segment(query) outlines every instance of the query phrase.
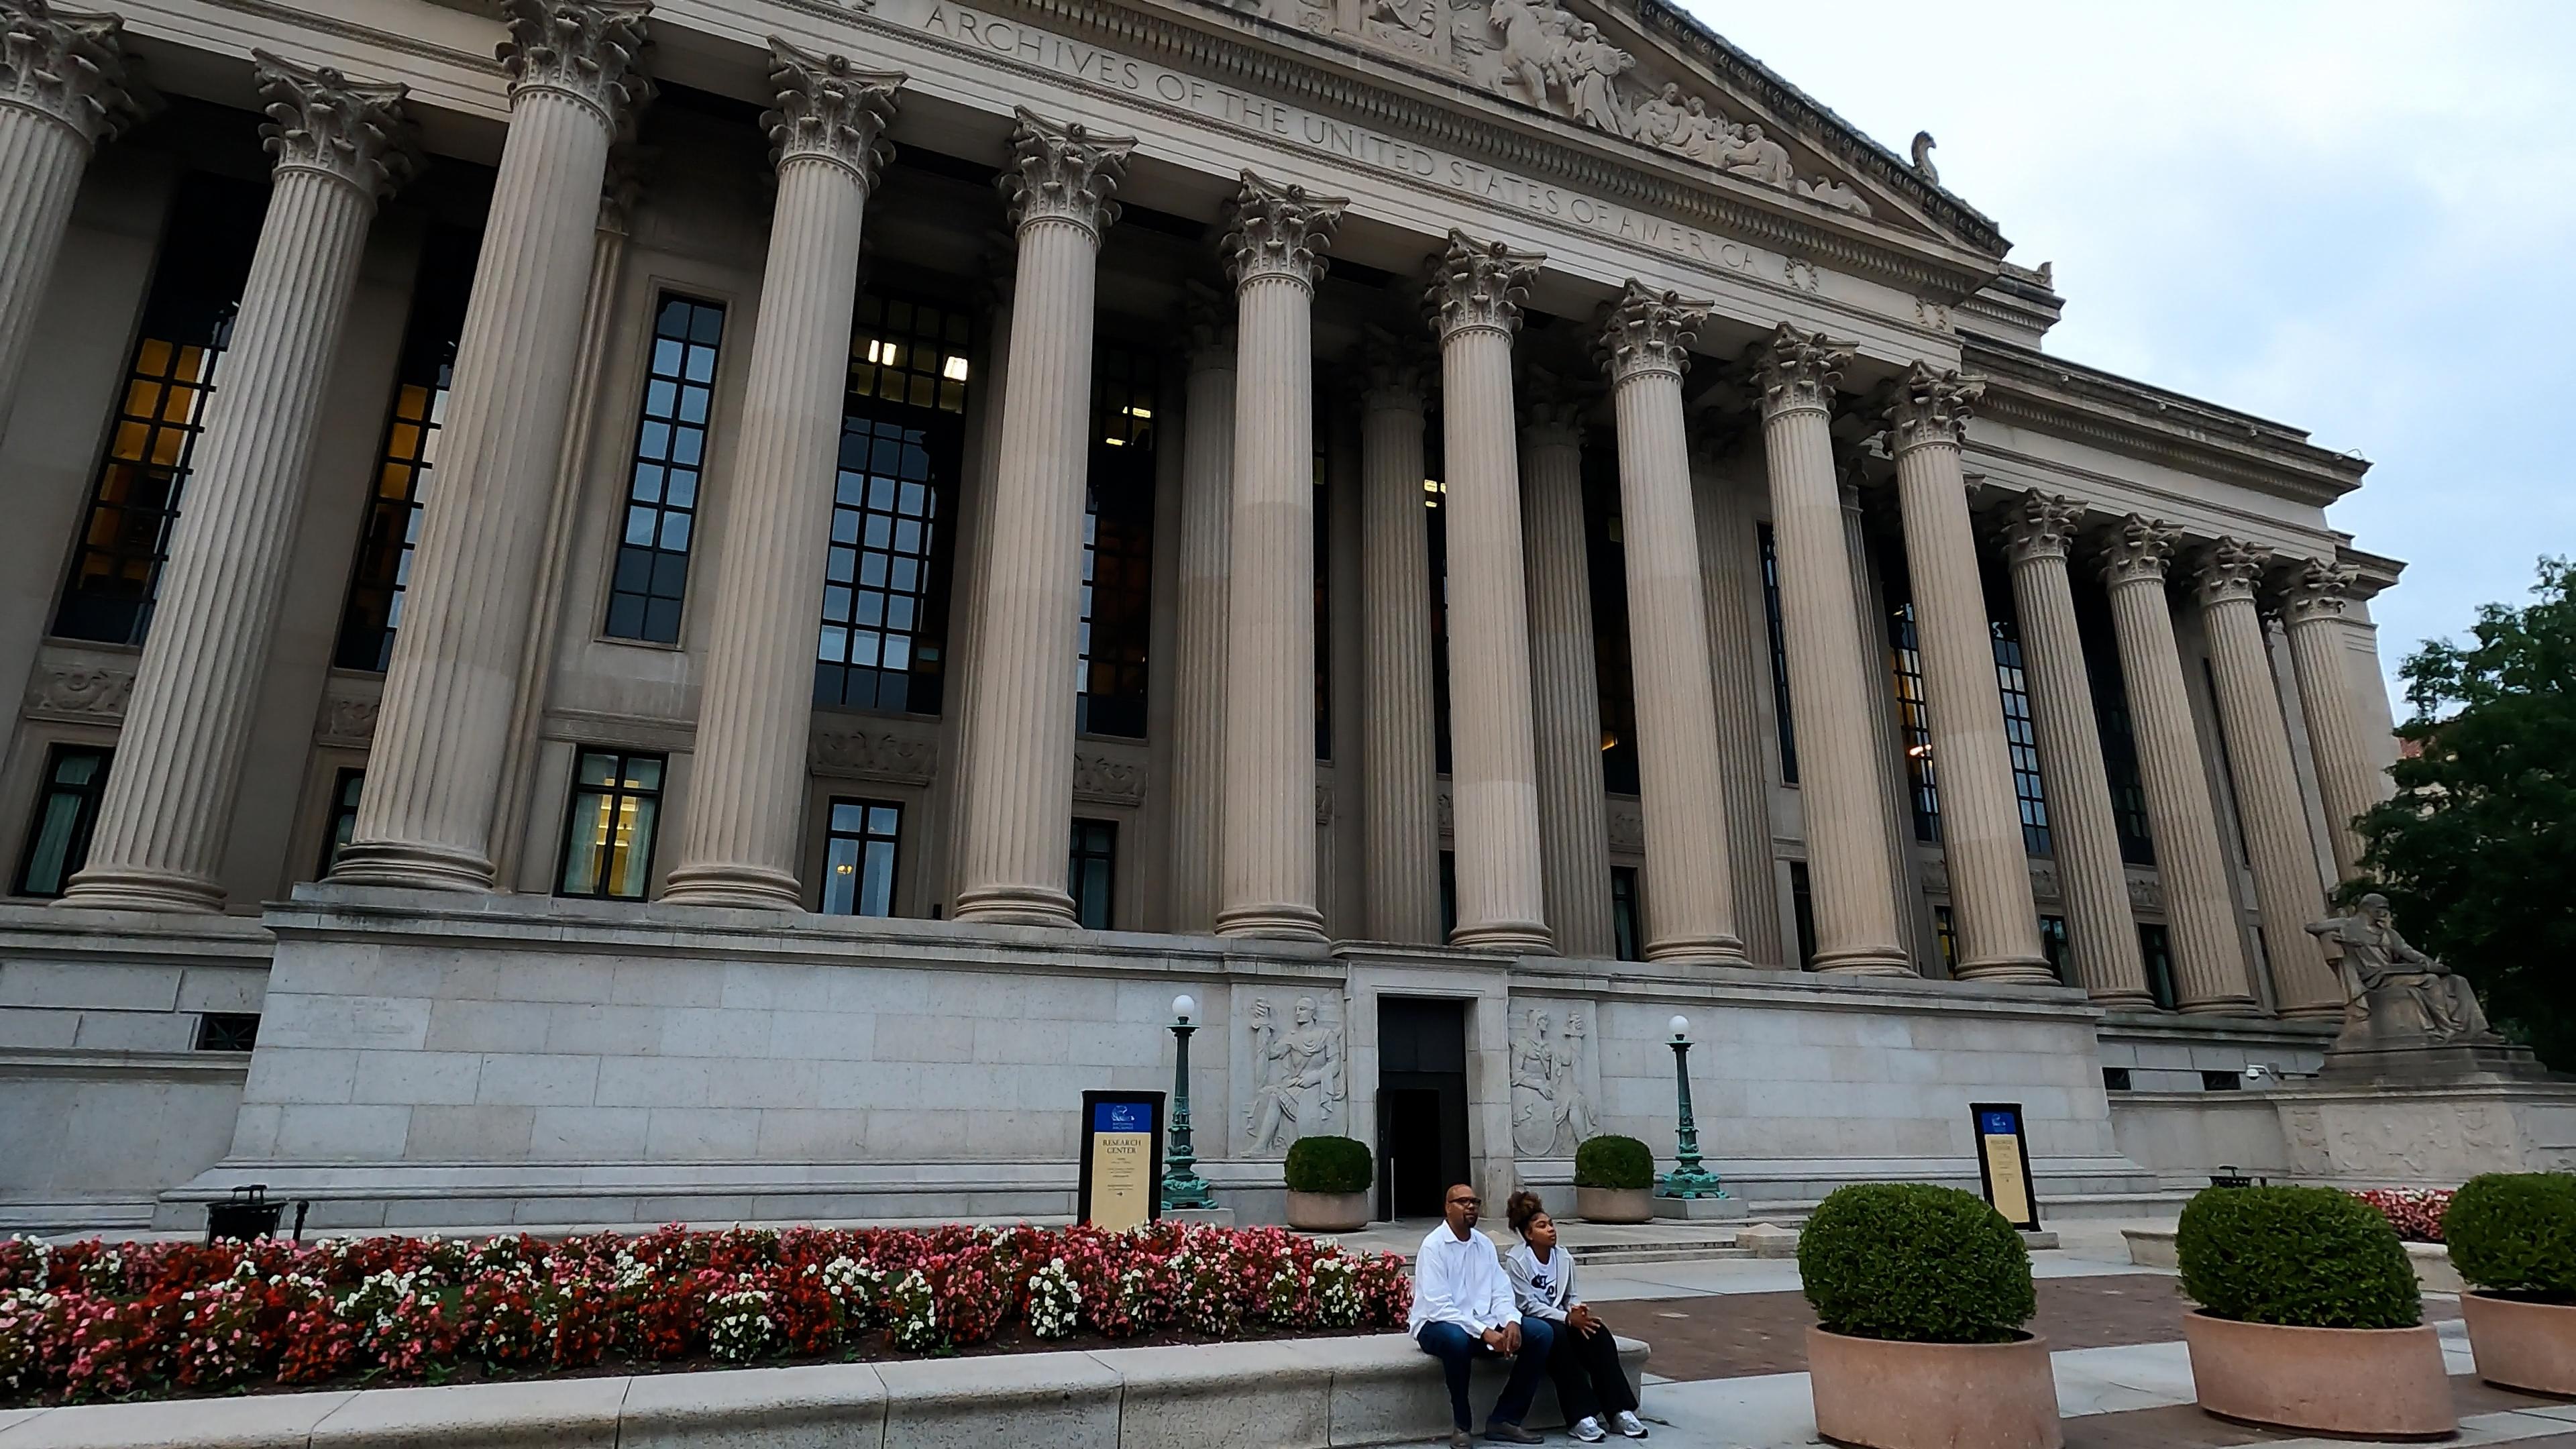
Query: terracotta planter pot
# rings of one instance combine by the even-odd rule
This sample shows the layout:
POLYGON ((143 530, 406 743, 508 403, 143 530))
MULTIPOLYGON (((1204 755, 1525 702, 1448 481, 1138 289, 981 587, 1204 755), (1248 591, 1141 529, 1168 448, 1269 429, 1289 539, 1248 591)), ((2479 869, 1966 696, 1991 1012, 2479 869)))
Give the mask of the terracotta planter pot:
POLYGON ((1584 1221, 1607 1224, 1641 1224, 1653 1220, 1652 1189, 1613 1189, 1578 1185, 1576 1189, 1577 1215, 1584 1221))
POLYGON ((2200 1408, 2226 1419, 2364 1438, 2439 1437, 2456 1431, 2457 1421, 2436 1329, 2428 1324, 2402 1329, 2307 1328, 2239 1322, 2194 1311, 2185 1318, 2185 1332, 2200 1408))
POLYGON ((2461 1304, 2480 1379, 2494 1384, 2552 1395, 2576 1396, 2576 1305, 2556 1304, 2471 1292, 2462 1295, 2461 1304))
POLYGON ((1287 1192, 1286 1213, 1289 1227, 1303 1231, 1322 1232, 1346 1232, 1364 1230, 1369 1223, 1370 1196, 1366 1191, 1349 1193, 1313 1193, 1291 1190, 1287 1192))
POLYGON ((1811 1388, 1819 1434, 1834 1443, 1877 1449, 2060 1449, 2064 1442, 2047 1341, 2034 1335, 2007 1344, 1969 1345, 1899 1342, 1850 1337, 1811 1327, 1806 1335, 1811 1388))

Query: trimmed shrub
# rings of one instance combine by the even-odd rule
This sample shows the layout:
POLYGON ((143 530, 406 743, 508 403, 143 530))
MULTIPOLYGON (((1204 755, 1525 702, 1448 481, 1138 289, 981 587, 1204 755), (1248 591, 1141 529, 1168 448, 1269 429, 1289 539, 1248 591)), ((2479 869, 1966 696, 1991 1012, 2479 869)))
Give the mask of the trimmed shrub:
POLYGON ((2018 1232, 1976 1194, 1930 1184, 1881 1184, 1846 1185, 1824 1199, 1801 1234, 1798 1257, 1802 1286, 1825 1331, 1853 1337, 1927 1343, 1975 1344, 2013 1342, 2037 1308, 2027 1249, 2018 1232))
POLYGON ((1652 1188, 1654 1181, 1654 1161, 1650 1149, 1636 1138, 1614 1135, 1603 1135, 1584 1139, 1578 1146, 1575 1158, 1574 1179, 1577 1186, 1603 1189, 1630 1190, 1652 1188))
POLYGON ((2443 1223, 2454 1266, 2466 1281, 2486 1291, 2541 1297, 2556 1302, 2576 1303, 2576 1175, 2557 1173, 2487 1174, 2470 1179, 2454 1196, 2443 1223))
POLYGON ((1373 1182, 1373 1160, 1367 1144, 1345 1136, 1306 1136, 1293 1141, 1286 1156, 1284 1170, 1287 1187, 1293 1191, 1321 1194, 1343 1194, 1365 1192, 1373 1182))
POLYGON ((2177 1231, 2177 1250, 2183 1291, 2214 1317, 2257 1323, 2302 1327, 2388 1329, 2416 1326, 2421 1318, 2420 1292, 2407 1253, 2388 1219, 2372 1206, 2342 1191, 2320 1187, 2275 1186, 2204 1189, 2185 1206, 2177 1231))

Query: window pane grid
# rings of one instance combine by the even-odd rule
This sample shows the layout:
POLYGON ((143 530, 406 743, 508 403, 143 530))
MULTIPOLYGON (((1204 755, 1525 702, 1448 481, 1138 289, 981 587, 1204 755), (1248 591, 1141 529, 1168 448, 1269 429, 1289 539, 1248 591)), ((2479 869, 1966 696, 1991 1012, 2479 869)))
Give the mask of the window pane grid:
POLYGON ((899 803, 835 798, 830 805, 821 913, 885 918, 894 914, 894 891, 898 868, 902 810, 899 803))
POLYGON ((605 630, 610 637, 665 643, 678 641, 725 309, 722 305, 664 293, 658 307, 605 630))
POLYGON ((569 897, 641 900, 648 896, 664 764, 663 756, 587 750, 578 755, 556 894, 569 897))
POLYGON ((1152 352, 1105 345, 1094 360, 1092 444, 1087 480, 1076 683, 1078 731, 1132 738, 1144 737, 1150 630, 1157 364, 1152 352))
POLYGON ((1072 826, 1069 890, 1075 905, 1078 924, 1086 929, 1111 930, 1114 912, 1115 865, 1117 826, 1112 822, 1076 819, 1072 826))
POLYGON ((339 855, 353 837, 364 780, 364 770, 346 767, 337 772, 331 798, 332 808, 315 879, 327 878, 337 861, 339 855))
POLYGON ((2053 846, 2022 651, 2015 623, 1995 620, 1991 629, 2005 733, 2027 854, 2035 856, 2053 856, 2053 846))
POLYGON ((1931 844, 1940 841, 1937 779, 1934 773, 1928 708, 1918 647, 1913 606, 1909 601, 1891 615, 1889 638, 1899 733, 1908 772, 1917 839, 1931 844))
POLYGON ((96 747, 57 745, 48 754, 43 782, 20 861, 15 887, 17 895, 59 897, 71 876, 83 866, 111 764, 112 751, 96 747))
POLYGON ((1781 608, 1776 537, 1772 524, 1765 522, 1757 527, 1761 570, 1782 775, 1784 783, 1795 784, 1799 779, 1790 700, 1790 684, 1786 663, 1785 635, 1781 608))
POLYGON ((2061 916, 2041 915, 2038 919, 2038 933, 2043 953, 2061 984, 2074 984, 2066 920, 2061 916))

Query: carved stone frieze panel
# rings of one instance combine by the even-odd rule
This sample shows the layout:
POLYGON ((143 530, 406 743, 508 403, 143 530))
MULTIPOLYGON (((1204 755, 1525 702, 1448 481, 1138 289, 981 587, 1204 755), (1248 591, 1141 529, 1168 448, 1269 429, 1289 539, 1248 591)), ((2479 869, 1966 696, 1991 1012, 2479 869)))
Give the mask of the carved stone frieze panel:
POLYGON ((116 724, 122 721, 134 681, 134 665, 128 662, 46 656, 32 673, 22 712, 28 718, 92 724, 116 724))
POLYGON ((381 686, 361 689, 334 689, 324 695, 317 715, 315 737, 316 743, 351 748, 365 748, 370 744, 377 724, 381 686))
POLYGON ((928 784, 937 772, 937 741, 858 721, 815 725, 809 741, 809 758, 812 771, 820 775, 911 784, 928 784))
POLYGON ((1119 805, 1141 805, 1145 792, 1146 767, 1143 762, 1092 751, 1077 752, 1073 784, 1074 798, 1092 802, 1119 805))
POLYGON ((1313 1135, 1348 1135, 1348 1075, 1342 1001, 1338 994, 1316 992, 1281 1001, 1267 994, 1253 997, 1243 1009, 1242 1044, 1236 1059, 1244 1065, 1241 1118, 1236 1128, 1247 1152, 1256 1156, 1281 1155, 1298 1138, 1313 1135))
POLYGON ((1541 1001, 1521 1003, 1513 1015, 1510 1047, 1512 1143, 1515 1156, 1521 1159, 1570 1157, 1581 1140, 1593 1134, 1598 1086, 1598 1065, 1589 1041, 1591 1008, 1586 1002, 1541 1001))
POLYGON ((1608 842, 1613 850, 1641 851, 1646 847, 1641 802, 1613 799, 1607 803, 1605 819, 1608 842))

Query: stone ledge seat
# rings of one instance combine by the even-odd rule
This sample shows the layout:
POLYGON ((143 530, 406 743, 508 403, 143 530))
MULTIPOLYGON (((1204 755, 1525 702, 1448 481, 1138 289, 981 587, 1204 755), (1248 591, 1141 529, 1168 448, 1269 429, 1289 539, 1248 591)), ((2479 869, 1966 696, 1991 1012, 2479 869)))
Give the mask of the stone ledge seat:
MULTIPOLYGON (((1452 1425, 1439 1365, 1400 1333, 1356 1337, 995 1355, 961 1358, 307 1393, 0 1411, 0 1447, 22 1449, 403 1449, 432 1444, 448 1449, 671 1449, 715 1443, 742 1449, 862 1449, 935 1444, 947 1449, 1045 1444, 1063 1449, 1204 1449, 1211 1445, 1259 1443, 1267 1449, 1329 1449, 1441 1439, 1452 1425)), ((1502 1386, 1499 1364, 1479 1363, 1473 1397, 1480 1413, 1502 1386)), ((1528 1419, 1534 1429, 1563 1424, 1549 1385, 1528 1419)), ((1621 1338, 1620 1360, 1634 1382, 1648 1357, 1645 1343, 1621 1338)))

